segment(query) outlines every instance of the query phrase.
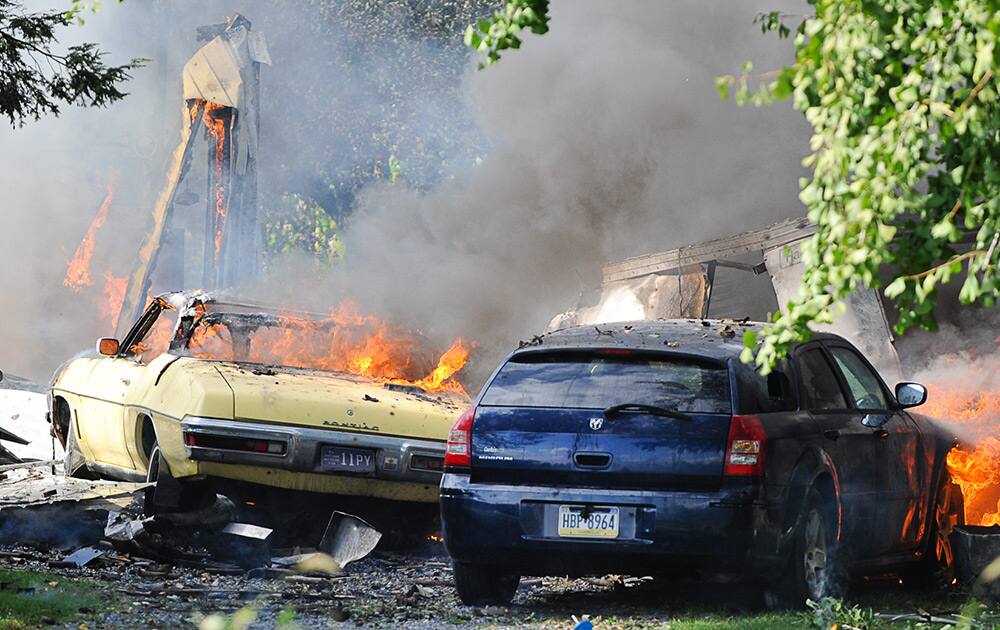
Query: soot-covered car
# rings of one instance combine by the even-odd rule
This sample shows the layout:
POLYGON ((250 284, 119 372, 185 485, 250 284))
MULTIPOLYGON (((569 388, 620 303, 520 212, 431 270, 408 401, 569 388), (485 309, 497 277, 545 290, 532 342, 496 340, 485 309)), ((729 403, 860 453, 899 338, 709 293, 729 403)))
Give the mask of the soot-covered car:
POLYGON ((857 349, 841 337, 824 333, 792 349, 788 359, 765 378, 740 360, 742 331, 757 325, 691 319, 568 328, 544 336, 512 353, 488 380, 474 404, 450 432, 441 489, 443 531, 460 597, 467 603, 510 602, 521 575, 677 574, 749 578, 773 605, 794 606, 842 591, 849 571, 900 570, 908 580, 942 577, 951 565, 950 533, 962 514, 960 490, 947 477, 945 455, 955 441, 922 417, 905 411, 926 401, 926 389, 915 383, 899 383, 893 393, 857 349))

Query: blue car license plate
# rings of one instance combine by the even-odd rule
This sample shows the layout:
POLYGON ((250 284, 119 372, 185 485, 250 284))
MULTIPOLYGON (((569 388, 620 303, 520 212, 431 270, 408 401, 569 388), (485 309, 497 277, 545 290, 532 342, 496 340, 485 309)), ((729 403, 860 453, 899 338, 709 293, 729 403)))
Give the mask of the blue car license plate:
POLYGON ((326 472, 343 472, 370 473, 375 471, 375 451, 371 449, 364 449, 336 446, 323 446, 321 454, 321 471, 326 472))
POLYGON ((581 506, 560 505, 558 515, 558 536, 563 537, 600 538, 618 538, 620 525, 619 512, 618 507, 601 507, 585 508, 581 506))

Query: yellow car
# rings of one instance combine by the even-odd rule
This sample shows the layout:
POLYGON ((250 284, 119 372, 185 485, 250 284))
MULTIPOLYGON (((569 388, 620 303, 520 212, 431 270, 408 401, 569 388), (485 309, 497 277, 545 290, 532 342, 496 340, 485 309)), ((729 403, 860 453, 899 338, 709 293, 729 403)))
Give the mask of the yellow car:
POLYGON ((373 327, 363 316, 315 316, 218 301, 202 293, 171 293, 156 297, 120 342, 108 337, 98 341, 97 355, 72 358, 56 374, 49 394, 52 432, 66 447, 66 474, 156 481, 155 504, 165 509, 178 509, 210 481, 231 480, 282 489, 435 504, 448 432, 469 401, 452 377, 467 356, 460 339, 427 378, 415 381, 386 377, 393 373, 392 352, 402 353, 396 360, 407 360, 407 343, 388 340, 383 325, 373 327))

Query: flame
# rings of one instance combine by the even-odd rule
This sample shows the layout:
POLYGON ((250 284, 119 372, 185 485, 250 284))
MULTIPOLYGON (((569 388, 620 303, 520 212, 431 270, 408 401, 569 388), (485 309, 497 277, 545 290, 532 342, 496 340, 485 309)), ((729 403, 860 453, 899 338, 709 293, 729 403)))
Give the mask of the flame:
POLYGON ((119 277, 114 275, 110 272, 106 272, 102 299, 99 299, 98 304, 100 315, 103 321, 109 322, 112 330, 117 329, 118 318, 120 313, 128 283, 128 278, 123 276, 119 277))
MULTIPOLYGON (((943 369, 954 373, 954 377, 928 383, 928 402, 920 411, 948 423, 962 438, 962 444, 956 446, 948 453, 946 461, 951 478, 961 488, 965 507, 965 524, 989 526, 1000 524, 1000 402, 1000 382, 996 379, 1000 371, 1000 355, 993 354, 978 358, 959 355, 952 357, 952 365, 943 369)), ((996 341, 1000 351, 1000 337, 996 341)))
POLYGON ((167 351, 170 342, 173 337, 174 331, 174 323, 170 317, 164 316, 160 316, 151 329, 141 341, 132 345, 130 351, 133 355, 140 356, 141 363, 146 363, 153 358, 167 351))
POLYGON ((455 376, 465 366, 474 345, 459 338, 435 363, 428 355, 421 337, 404 327, 391 324, 377 317, 360 313, 352 303, 346 302, 330 310, 327 316, 313 320, 291 315, 281 315, 280 326, 262 326, 251 335, 248 344, 235 343, 228 329, 220 324, 200 325, 195 328, 189 343, 189 354, 200 358, 242 361, 344 372, 380 381, 417 387, 430 392, 450 392, 468 396, 455 376))
POLYGON ((967 524, 988 526, 1000 524, 1000 440, 992 436, 984 439, 969 450, 958 447, 953 448, 947 455, 947 465, 953 479, 961 488, 965 504, 965 519, 967 524))
POLYGON ((83 239, 77 248, 74 255, 68 262, 67 274, 62 283, 78 293, 83 286, 91 286, 93 282, 89 273, 90 262, 92 257, 97 233, 107 220, 108 211, 114 195, 113 187, 109 183, 106 187, 106 194, 97 214, 91 223, 83 239))
POLYGON ((438 391, 467 363, 471 348, 465 344, 462 338, 458 338, 449 349, 441 356, 435 369, 427 376, 412 384, 428 391, 438 391))
POLYGON ((208 133, 215 140, 215 150, 213 164, 213 178, 215 186, 215 219, 214 258, 217 264, 219 259, 226 217, 225 190, 225 184, 223 180, 223 169, 225 153, 226 135, 226 119, 211 117, 210 112, 225 108, 223 105, 206 101, 203 117, 208 133))

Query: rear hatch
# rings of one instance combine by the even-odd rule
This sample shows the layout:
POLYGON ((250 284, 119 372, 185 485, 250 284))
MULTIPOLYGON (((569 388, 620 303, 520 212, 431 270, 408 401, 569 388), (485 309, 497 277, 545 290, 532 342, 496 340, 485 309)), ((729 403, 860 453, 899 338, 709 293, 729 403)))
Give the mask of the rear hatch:
POLYGON ((724 362, 682 355, 614 350, 526 352, 512 357, 489 384, 476 411, 472 435, 472 481, 559 486, 655 489, 675 487, 689 489, 718 487, 721 483, 727 438, 732 415, 728 368, 724 362), (636 405, 617 411, 611 408, 622 405, 636 405))

